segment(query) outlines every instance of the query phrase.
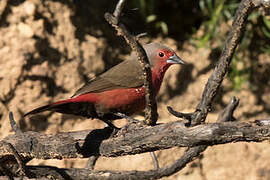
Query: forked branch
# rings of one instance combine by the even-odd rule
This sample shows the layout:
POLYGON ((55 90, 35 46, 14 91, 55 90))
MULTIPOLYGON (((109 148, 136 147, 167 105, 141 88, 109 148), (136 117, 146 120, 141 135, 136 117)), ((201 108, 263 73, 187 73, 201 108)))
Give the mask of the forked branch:
POLYGON ((117 5, 113 14, 107 13, 105 14, 105 18, 117 31, 118 35, 123 36, 134 52, 136 52, 139 61, 143 70, 144 74, 143 79, 144 77, 144 85, 146 93, 146 100, 145 119, 145 123, 148 125, 155 125, 157 121, 158 116, 157 111, 157 106, 156 101, 154 95, 152 83, 152 78, 151 67, 150 67, 148 58, 145 51, 142 46, 137 39, 137 37, 131 34, 123 23, 120 22, 120 19, 121 11, 123 8, 125 1, 126 0, 119 0, 118 4, 117 5))
MULTIPOLYGON (((225 46, 213 73, 206 84, 201 100, 194 113, 180 113, 169 108, 171 113, 182 118, 186 119, 189 123, 181 121, 158 125, 146 128, 132 123, 127 129, 126 133, 118 136, 111 137, 112 132, 111 128, 98 129, 75 132, 60 133, 55 135, 43 134, 36 132, 22 132, 16 124, 11 113, 10 116, 10 121, 15 134, 6 137, 0 143, 0 175, 4 174, 9 177, 18 176, 17 170, 26 175, 30 172, 36 178, 47 177, 51 177, 59 179, 155 179, 171 175, 179 171, 195 158, 199 156, 208 146, 242 141, 247 142, 260 142, 266 140, 270 140, 270 119, 258 120, 251 122, 227 122, 233 120, 233 112, 239 103, 233 99, 220 115, 217 123, 207 124, 203 124, 209 111, 214 98, 228 70, 232 57, 244 31, 247 17, 256 6, 253 2, 258 1, 264 8, 263 0, 242 0, 239 6, 234 19, 233 26, 226 41, 225 46), (62 169, 54 167, 38 166, 25 166, 23 162, 34 158, 43 159, 80 158, 103 156, 110 157, 122 156, 129 154, 136 154, 158 150, 167 149, 175 146, 180 147, 188 147, 183 156, 172 164, 168 166, 148 171, 98 171, 92 170, 95 159, 89 163, 89 168, 75 169, 62 169), (1 165, 8 164, 10 169, 1 165)), ((146 124, 151 125, 155 125, 157 118, 156 105, 151 88, 151 71, 145 51, 137 40, 135 36, 131 35, 123 24, 119 20, 125 0, 119 0, 113 15, 106 12, 105 18, 115 27, 119 34, 123 36, 134 51, 136 52, 144 70, 144 81, 147 94, 146 124)))

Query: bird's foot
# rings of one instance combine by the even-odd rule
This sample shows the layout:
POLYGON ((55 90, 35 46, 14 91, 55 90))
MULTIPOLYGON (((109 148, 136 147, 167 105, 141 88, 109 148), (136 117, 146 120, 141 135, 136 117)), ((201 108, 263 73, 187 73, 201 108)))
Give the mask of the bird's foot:
POLYGON ((107 125, 107 129, 108 128, 112 129, 112 134, 111 132, 110 138, 114 137, 117 133, 118 135, 118 133, 121 129, 115 126, 112 122, 108 121, 104 121, 105 125, 107 125))
POLYGON ((133 124, 131 123, 135 124, 140 123, 142 122, 138 120, 126 115, 122 113, 118 113, 120 112, 116 113, 113 113, 116 115, 122 118, 124 118, 128 120, 128 124, 133 124))
POLYGON ((135 119, 122 113, 114 113, 114 115, 116 115, 122 118, 124 118, 128 120, 128 123, 124 126, 117 132, 117 136, 124 135, 129 131, 133 129, 134 129, 134 127, 142 126, 145 124, 142 121, 135 119))

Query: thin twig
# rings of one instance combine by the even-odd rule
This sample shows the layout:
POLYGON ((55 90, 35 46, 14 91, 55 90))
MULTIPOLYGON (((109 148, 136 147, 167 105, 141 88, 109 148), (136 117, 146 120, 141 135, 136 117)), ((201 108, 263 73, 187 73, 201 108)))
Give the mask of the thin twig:
POLYGON ((230 102, 219 115, 218 118, 217 122, 224 122, 233 121, 236 119, 233 116, 233 114, 235 110, 239 104, 239 99, 234 96, 233 96, 230 102))
POLYGON ((187 149, 182 157, 175 161, 173 164, 163 168, 161 168, 159 172, 155 172, 155 176, 154 174, 155 179, 161 178, 162 177, 169 176, 179 171, 185 167, 190 162, 194 160, 194 158, 198 157, 202 152, 206 150, 207 146, 205 145, 201 145, 203 146, 198 146, 190 148, 187 149))
POLYGON ((266 119, 258 120, 253 121, 257 124, 255 125, 262 126, 270 126, 270 118, 266 119))
POLYGON ((139 39, 145 37, 143 36, 147 36, 147 33, 145 32, 143 33, 141 33, 137 35, 136 36, 137 41, 139 41, 139 39))
POLYGON ((95 170, 94 169, 96 162, 100 156, 94 155, 96 156, 93 156, 89 157, 87 162, 86 167, 87 168, 91 170, 95 170))
POLYGON ((117 20, 119 20, 122 10, 124 6, 125 0, 119 0, 116 7, 114 12, 113 15, 117 20))
POLYGON ((137 37, 131 34, 127 29, 125 25, 119 22, 119 18, 123 7, 125 2, 125 0, 120 0, 117 5, 113 15, 109 13, 105 13, 105 19, 116 29, 118 33, 116 34, 123 36, 126 41, 130 46, 135 53, 136 51, 136 54, 143 70, 144 83, 146 103, 145 114, 145 124, 150 125, 155 125, 157 121, 158 117, 156 100, 155 99, 153 89, 152 80, 152 76, 151 67, 150 67, 148 58, 145 51, 142 46, 137 40, 137 37))
POLYGON ((16 123, 16 121, 14 119, 13 113, 11 112, 9 112, 9 116, 10 124, 11 126, 13 131, 17 134, 22 134, 22 131, 21 130, 16 123))
POLYGON ((190 126, 191 122, 191 121, 194 117, 193 118, 194 114, 195 113, 182 113, 174 110, 172 107, 168 106, 167 105, 167 110, 173 115, 176 117, 184 119, 184 122, 186 126, 190 126))
POLYGON ((159 169, 159 165, 157 157, 155 154, 155 152, 150 152, 151 157, 152 159, 152 163, 153 161, 154 167, 155 169, 159 169))
POLYGON ((270 6, 270 1, 268 0, 252 0, 252 3, 255 4, 253 5, 257 7, 257 6, 265 8, 269 8, 270 6))
POLYGON ((202 98, 200 102, 197 107, 197 109, 200 113, 200 117, 199 115, 197 119, 194 119, 194 123, 197 124, 200 122, 204 122, 208 112, 211 110, 211 105, 216 94, 225 76, 225 75, 228 71, 230 63, 236 48, 239 43, 244 32, 244 29, 248 15, 249 15, 251 10, 253 10, 254 6, 251 0, 242 0, 236 12, 231 30, 228 36, 223 50, 215 68, 214 71, 208 80, 203 92, 202 98))
POLYGON ((21 172, 21 174, 27 177, 31 177, 29 176, 30 174, 25 165, 22 159, 12 144, 7 142, 4 142, 4 143, 6 146, 11 152, 15 158, 18 164, 20 172, 21 172))
POLYGON ((191 148, 186 151, 183 156, 170 165, 165 167, 147 171, 95 171, 85 168, 62 168, 64 169, 48 166, 29 166, 28 168, 38 177, 50 177, 54 179, 87 179, 96 180, 94 179, 103 180, 124 180, 128 179, 132 180, 143 179, 158 179, 164 177, 169 176, 179 171, 185 167, 188 163, 192 161, 202 153, 206 148, 206 146, 196 146, 198 147, 191 148))

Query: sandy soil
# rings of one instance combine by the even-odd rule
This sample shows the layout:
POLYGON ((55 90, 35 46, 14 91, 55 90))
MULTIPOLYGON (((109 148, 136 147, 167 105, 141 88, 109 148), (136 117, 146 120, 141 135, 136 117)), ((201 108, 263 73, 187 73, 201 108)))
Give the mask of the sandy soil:
MULTIPOLYGON (((112 5, 106 1, 102 0, 98 5, 90 1, 88 6, 84 7, 79 3, 56 1, 47 0, 42 2, 38 0, 14 1, 0 0, 0 113, 0 137, 2 138, 12 133, 8 120, 8 112, 13 111, 22 131, 32 130, 47 133, 81 130, 86 128, 102 128, 104 124, 97 120, 90 120, 78 117, 46 112, 33 117, 24 119, 22 115, 35 107, 58 100, 70 97, 85 81, 87 77, 91 77, 102 72, 126 57, 128 52, 123 41, 115 36, 110 26, 105 23, 103 15, 112 5)), ((179 55, 189 63, 185 66, 173 66, 168 70, 158 98, 158 110, 160 117, 159 122, 163 123, 178 120, 167 112, 166 106, 169 105, 182 112, 193 112, 199 101, 205 84, 213 69, 218 57, 218 53, 213 53, 207 48, 196 49, 191 42, 180 43, 169 38, 157 38, 149 40, 164 43, 176 50, 179 55)), ((270 179, 270 147, 268 142, 262 143, 238 143, 209 147, 202 156, 191 163, 182 171, 166 179, 194 179, 198 180, 243 179, 251 180, 256 179, 270 179)), ((233 91, 229 79, 225 80, 218 96, 215 101, 213 110, 209 115, 207 121, 212 123, 216 120, 218 113, 229 101, 232 96, 240 97, 240 104, 235 114, 236 118, 241 121, 253 120, 267 117, 270 111, 269 80, 270 64, 266 61, 270 58, 265 55, 259 55, 257 61, 257 70, 254 74, 251 83, 245 83, 241 91, 233 91)), ((99 158, 95 169, 132 170, 148 170, 154 167, 148 153, 139 155, 116 158, 99 158)), ((61 167, 84 167, 87 160, 71 160, 32 160, 29 164, 46 164, 61 167)), ((184 148, 174 148, 169 150, 157 151, 157 155, 161 166, 170 164, 183 153, 184 148)), ((123 119, 119 124, 123 123, 123 119)))

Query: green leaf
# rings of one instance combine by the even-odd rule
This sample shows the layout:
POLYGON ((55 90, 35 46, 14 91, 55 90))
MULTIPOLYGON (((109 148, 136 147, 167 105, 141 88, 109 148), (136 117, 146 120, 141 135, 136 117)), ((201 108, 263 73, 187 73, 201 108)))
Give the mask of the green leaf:
POLYGON ((164 34, 168 34, 168 27, 166 23, 165 22, 161 22, 160 25, 162 30, 164 34))
POLYGON ((262 27, 262 30, 265 36, 269 38, 270 38, 270 34, 269 29, 267 29, 264 27, 262 27))
POLYGON ((149 15, 146 19, 146 22, 149 23, 155 21, 157 17, 155 16, 157 15, 151 14, 153 15, 149 15))
POLYGON ((264 15, 263 17, 263 21, 267 28, 270 29, 270 21, 268 20, 267 19, 264 15))

